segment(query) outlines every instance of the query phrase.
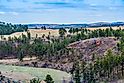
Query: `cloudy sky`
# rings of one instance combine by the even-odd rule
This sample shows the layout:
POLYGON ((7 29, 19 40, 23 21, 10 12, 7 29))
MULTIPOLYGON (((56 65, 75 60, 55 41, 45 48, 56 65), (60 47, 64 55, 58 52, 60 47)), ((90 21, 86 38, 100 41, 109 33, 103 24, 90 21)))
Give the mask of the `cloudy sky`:
POLYGON ((14 23, 86 23, 101 22, 109 22, 120 21, 124 21, 124 0, 0 0, 0 21, 2 21, 14 23))

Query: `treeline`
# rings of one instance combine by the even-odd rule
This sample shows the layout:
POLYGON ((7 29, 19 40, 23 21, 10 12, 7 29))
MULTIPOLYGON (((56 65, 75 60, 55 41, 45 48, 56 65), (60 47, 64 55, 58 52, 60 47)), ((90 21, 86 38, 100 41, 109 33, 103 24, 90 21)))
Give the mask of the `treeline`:
POLYGON ((121 29, 121 26, 120 28, 116 30, 112 29, 112 27, 108 28, 102 30, 102 29, 91 30, 84 28, 86 29, 80 28, 82 29, 75 28, 71 28, 69 31, 69 33, 73 34, 76 33, 79 35, 79 33, 80 31, 82 35, 82 33, 88 36, 86 37, 88 38, 92 38, 97 37, 95 38, 100 37, 112 37, 110 36, 117 37, 121 37, 124 33, 124 29, 121 29))
POLYGON ((0 35, 9 35, 15 32, 20 32, 27 31, 28 27, 27 25, 20 25, 22 24, 17 25, 13 25, 10 23, 8 23, 0 22, 0 35))

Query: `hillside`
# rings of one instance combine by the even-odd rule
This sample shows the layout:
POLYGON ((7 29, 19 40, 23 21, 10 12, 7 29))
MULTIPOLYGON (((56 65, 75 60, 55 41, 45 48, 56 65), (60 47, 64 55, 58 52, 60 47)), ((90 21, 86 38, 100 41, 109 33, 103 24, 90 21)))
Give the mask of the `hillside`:
POLYGON ((93 38, 81 41, 78 41, 71 44, 69 44, 67 48, 72 49, 76 49, 81 53, 79 54, 83 56, 81 56, 83 60, 87 61, 92 60, 93 55, 98 55, 95 57, 102 57, 108 49, 113 49, 115 53, 117 50, 118 49, 115 49, 117 45, 118 41, 116 38, 109 37, 103 38, 105 37, 101 38, 93 38))
MULTIPOLYGON (((50 36, 55 36, 56 37, 57 36, 58 38, 59 34, 59 30, 57 28, 56 30, 50 29, 43 30, 41 29, 28 29, 29 34, 30 33, 32 38, 35 38, 37 36, 38 37, 42 37, 43 35, 48 36, 50 33, 50 36)), ((3 39, 8 40, 9 37, 13 38, 17 37, 18 38, 22 36, 22 34, 27 36, 27 32, 15 32, 9 35, 2 35, 2 39, 1 38, 0 36, 0 40, 3 40, 3 39)))
POLYGON ((78 77, 85 80, 80 80, 83 81, 88 81, 85 83, 90 83, 90 81, 94 80, 95 82, 94 83, 97 81, 113 81, 113 78, 117 76, 118 78, 122 78, 123 75, 123 63, 122 63, 124 59, 123 55, 124 37, 124 30, 122 26, 120 27, 109 27, 89 28, 72 28, 67 31, 67 30, 63 28, 58 30, 58 29, 54 30, 48 29, 30 29, 29 28, 27 32, 18 32, 11 34, 14 36, 21 36, 19 37, 9 38, 9 40, 4 41, 0 41, 0 59, 4 60, 1 60, 1 64, 6 64, 20 66, 36 67, 41 68, 48 68, 55 69, 63 71, 65 71, 72 74, 72 78, 75 82, 75 77, 78 77), (119 71, 119 73, 114 72, 114 68, 115 69, 119 71), (29 60, 24 61, 27 56, 29 60), (30 58, 35 57, 35 60, 30 58), (117 75, 112 75, 112 74, 116 74, 117 75), (79 75, 80 76, 75 76, 75 75, 79 75), (110 71, 109 69, 111 69, 111 73, 110 71), (121 72, 122 74, 118 74, 121 72), (103 66, 100 65, 102 64, 103 66), (107 71, 106 73, 104 72, 107 71))
POLYGON ((79 41, 72 43, 67 46, 67 50, 71 52, 68 55, 67 53, 61 54, 61 57, 60 55, 58 59, 58 56, 52 56, 48 58, 46 57, 41 61, 37 60, 39 59, 34 59, 26 61, 23 59, 24 61, 20 63, 19 61, 14 59, 6 60, 1 60, 0 62, 6 64, 21 65, 35 66, 33 64, 33 62, 35 62, 37 63, 37 67, 44 67, 48 68, 57 69, 69 72, 71 69, 73 65, 74 61, 78 59, 78 61, 92 61, 92 57, 94 57, 94 54, 96 58, 99 58, 104 56, 104 54, 109 50, 107 49, 111 49, 115 52, 113 53, 116 53, 117 49, 116 50, 118 41, 116 38, 110 37, 102 37, 100 38, 93 38, 79 41), (73 49, 72 51, 70 50, 73 49))

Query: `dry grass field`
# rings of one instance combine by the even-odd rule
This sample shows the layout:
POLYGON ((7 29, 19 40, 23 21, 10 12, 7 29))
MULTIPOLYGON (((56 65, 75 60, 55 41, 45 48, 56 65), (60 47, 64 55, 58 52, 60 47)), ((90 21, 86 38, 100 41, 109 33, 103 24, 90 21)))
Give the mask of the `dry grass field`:
MULTIPOLYGON (((45 36, 48 36, 50 32, 51 37, 52 36, 59 36, 59 30, 57 29, 49 29, 45 30, 37 29, 29 29, 27 30, 31 33, 31 37, 36 37, 36 33, 38 37, 42 37, 43 34, 45 34, 45 36)), ((18 37, 22 35, 22 34, 27 35, 27 32, 16 32, 10 35, 4 35, 2 36, 6 39, 8 39, 8 37, 15 37, 13 36, 18 37)), ((1 41, 1 36, 0 39, 1 41)))
POLYGON ((36 37, 36 35, 37 33, 39 38, 40 37, 44 34, 46 35, 44 36, 48 36, 50 32, 51 37, 52 36, 59 36, 59 30, 57 29, 48 29, 44 30, 38 29, 29 29, 29 33, 30 32, 32 37, 36 37))
MULTIPOLYGON (((48 36, 50 32, 51 37, 52 36, 59 36, 59 30, 57 29, 48 29, 44 30, 40 29, 29 29, 27 30, 31 33, 31 37, 36 37, 36 33, 38 37, 42 37, 43 34, 45 34, 45 36, 48 36)), ((18 32, 14 33, 10 35, 3 35, 5 39, 8 39, 8 37, 14 37, 14 36, 18 37, 22 35, 22 34, 27 35, 27 32, 18 32)), ((96 27, 92 28, 86 28, 90 30, 102 29, 102 30, 110 27, 102 27, 94 28, 96 27)), ((114 30, 119 29, 119 27, 112 27, 114 30)), ((121 29, 124 29, 124 27, 121 27, 121 29)), ((1 36, 0 39, 1 41, 1 36)), ((68 32, 68 29, 67 30, 68 32)))

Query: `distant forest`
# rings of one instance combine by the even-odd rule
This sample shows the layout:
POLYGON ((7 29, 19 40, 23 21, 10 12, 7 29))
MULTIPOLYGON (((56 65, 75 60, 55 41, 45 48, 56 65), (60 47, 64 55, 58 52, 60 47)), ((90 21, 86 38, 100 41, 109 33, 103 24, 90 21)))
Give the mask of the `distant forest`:
POLYGON ((15 32, 20 32, 27 31, 28 27, 27 25, 20 25, 22 24, 17 25, 13 25, 10 23, 0 22, 0 35, 9 35, 15 32))

